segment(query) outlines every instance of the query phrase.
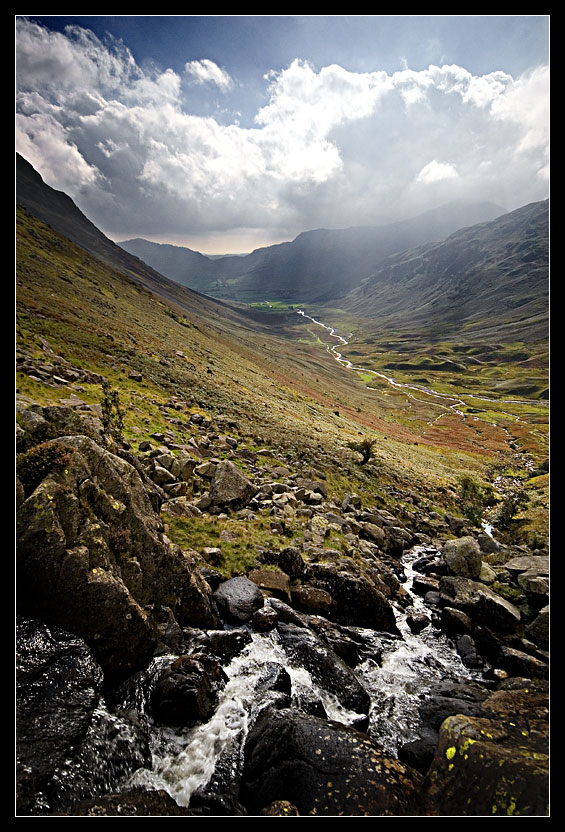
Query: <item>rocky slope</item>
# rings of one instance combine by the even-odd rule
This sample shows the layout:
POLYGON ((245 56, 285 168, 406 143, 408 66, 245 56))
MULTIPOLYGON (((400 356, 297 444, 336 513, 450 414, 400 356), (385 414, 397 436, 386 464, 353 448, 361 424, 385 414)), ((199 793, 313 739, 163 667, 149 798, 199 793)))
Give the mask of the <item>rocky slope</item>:
POLYGON ((126 448, 105 433, 95 413, 78 406, 42 407, 24 399, 18 402, 18 599, 20 616, 18 778, 19 814, 193 814, 408 815, 545 814, 547 799, 548 562, 545 556, 500 546, 467 523, 424 515, 418 528, 377 507, 368 496, 350 495, 336 503, 321 472, 258 465, 258 455, 246 448, 235 420, 193 422, 194 442, 179 448, 159 434, 139 449, 126 448), (114 712, 116 742, 108 743, 104 772, 90 772, 94 726, 100 721, 99 706, 119 702, 118 689, 159 655, 170 656, 146 695, 154 723, 191 726, 206 722, 214 712, 232 660, 256 633, 275 633, 291 662, 306 668, 314 680, 358 716, 352 725, 329 720, 320 703, 294 698, 284 665, 269 668, 271 702, 254 720, 244 745, 242 765, 235 774, 221 773, 183 809, 166 794, 130 789, 128 779, 138 768, 151 766, 141 704, 114 712), (413 632, 431 627, 448 633, 467 667, 479 670, 483 680, 428 693, 420 704, 420 738, 393 756, 366 733, 372 702, 355 669, 363 655, 381 661, 368 634, 399 638, 395 612, 413 603, 405 588, 402 556, 420 544, 414 591, 425 595, 425 612, 407 617, 413 632), (266 520, 280 535, 279 547, 256 545, 247 567, 231 578, 223 570, 233 522, 252 527, 266 520), (216 547, 182 548, 170 540, 174 525, 208 517, 224 526, 216 547), (296 531, 289 546, 284 532, 296 531), (56 725, 57 743, 48 740, 56 725))

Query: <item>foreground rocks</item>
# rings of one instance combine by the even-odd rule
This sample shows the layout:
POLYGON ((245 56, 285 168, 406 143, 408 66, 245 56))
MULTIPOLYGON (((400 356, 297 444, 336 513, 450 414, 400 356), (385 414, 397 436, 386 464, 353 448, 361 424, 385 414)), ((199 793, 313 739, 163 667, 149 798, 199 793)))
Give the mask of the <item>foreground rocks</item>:
POLYGON ((214 455, 221 451, 252 466, 258 457, 225 435, 179 449, 147 447, 138 458, 129 449, 105 446, 90 415, 84 423, 72 409, 33 408, 20 411, 17 545, 19 609, 41 619, 23 623, 18 675, 18 802, 22 813, 96 815, 321 815, 382 816, 495 814, 542 815, 547 811, 547 692, 549 623, 547 558, 495 547, 452 518, 445 528, 463 535, 419 548, 413 589, 423 597, 424 607, 412 608, 400 557, 425 535, 414 532, 390 511, 364 506, 358 494, 334 502, 321 474, 299 476, 283 465, 245 475, 234 462, 214 455), (207 787, 194 792, 189 809, 181 809, 164 793, 125 788, 126 775, 150 764, 148 726, 198 727, 214 715, 229 677, 228 664, 245 650, 257 633, 272 633, 287 659, 267 660, 255 694, 265 698, 241 754, 235 745, 225 753, 207 787), (418 707, 419 737, 392 756, 367 735, 373 702, 356 669, 368 659, 378 674, 384 644, 402 638, 396 616, 404 609, 411 632, 441 630, 452 640, 465 666, 484 673, 483 684, 447 679, 423 693, 418 707), (267 517, 281 545, 256 548, 256 561, 231 579, 221 572, 223 537, 199 551, 183 550, 169 541, 164 519, 238 518, 251 526, 259 513, 267 517), (324 702, 314 689, 295 689, 289 670, 307 671, 315 685, 347 712, 350 726, 328 720, 324 702), (96 763, 100 747, 108 742, 108 765, 96 763), (105 697, 119 707, 115 716, 105 712, 105 697), (143 676, 142 691, 127 697, 119 691, 135 689, 143 676), (289 529, 300 527, 303 535, 288 542, 289 529))
POLYGON ((398 816, 414 814, 420 798, 421 775, 386 755, 367 735, 337 723, 284 710, 278 712, 268 711, 259 719, 249 736, 245 748, 245 764, 241 797, 251 814, 259 814, 273 801, 284 800, 296 807, 300 815, 317 816, 398 816))
POLYGON ((179 622, 191 626, 214 627, 217 622, 209 587, 180 548, 171 544, 164 535, 162 522, 155 510, 142 477, 134 466, 103 448, 88 436, 67 436, 45 443, 27 453, 20 462, 22 477, 33 464, 38 482, 27 476, 28 487, 18 511, 17 531, 18 605, 22 612, 28 611, 50 623, 70 630, 86 640, 110 678, 124 676, 146 663, 153 653, 157 637, 149 605, 165 605, 171 608, 179 622), (55 465, 50 454, 54 448, 61 464, 55 465))

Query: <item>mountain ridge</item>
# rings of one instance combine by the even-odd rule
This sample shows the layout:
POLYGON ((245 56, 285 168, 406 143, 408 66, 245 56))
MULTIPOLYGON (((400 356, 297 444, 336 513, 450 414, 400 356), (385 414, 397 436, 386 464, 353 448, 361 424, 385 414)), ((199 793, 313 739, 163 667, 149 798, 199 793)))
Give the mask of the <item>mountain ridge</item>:
POLYGON ((468 203, 462 201, 431 209, 413 218, 380 226, 355 226, 338 229, 322 228, 301 232, 294 240, 256 249, 248 255, 228 256, 213 260, 190 249, 137 239, 121 241, 119 245, 174 280, 208 294, 244 301, 270 300, 312 302, 330 302, 344 295, 361 280, 369 275, 385 257, 419 244, 445 238, 455 230, 504 214, 506 210, 491 203, 468 203))

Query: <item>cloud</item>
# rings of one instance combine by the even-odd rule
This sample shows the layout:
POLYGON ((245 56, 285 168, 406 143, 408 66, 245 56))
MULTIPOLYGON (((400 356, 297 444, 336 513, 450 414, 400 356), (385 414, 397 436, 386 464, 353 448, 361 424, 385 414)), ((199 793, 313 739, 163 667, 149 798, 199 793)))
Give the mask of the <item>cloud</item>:
POLYGON ((208 59, 190 61, 185 64, 185 74, 196 83, 201 84, 210 83, 214 84, 224 92, 229 91, 233 86, 233 81, 227 72, 223 70, 216 64, 212 61, 208 59))
POLYGON ((431 196, 448 200, 463 193, 470 199, 489 199, 511 208, 547 195, 548 133, 548 69, 543 67, 514 80, 504 71, 475 76, 459 65, 431 66, 424 70, 354 72, 334 63, 319 69, 300 59, 264 78, 266 102, 247 126, 224 118, 235 85, 229 75, 211 60, 189 61, 183 73, 137 65, 126 45, 110 37, 103 41, 77 26, 56 34, 22 17, 17 26, 17 147, 53 187, 67 191, 91 220, 117 239, 129 236, 190 238, 193 234, 256 227, 258 238, 277 234, 288 239, 308 228, 378 223, 427 209, 431 196), (227 96, 223 122, 191 113, 186 84, 211 84, 227 96))
POLYGON ((425 184, 432 184, 440 181, 458 178, 458 174, 454 166, 449 163, 442 163, 438 162, 434 159, 424 166, 420 171, 416 177, 417 182, 425 184))

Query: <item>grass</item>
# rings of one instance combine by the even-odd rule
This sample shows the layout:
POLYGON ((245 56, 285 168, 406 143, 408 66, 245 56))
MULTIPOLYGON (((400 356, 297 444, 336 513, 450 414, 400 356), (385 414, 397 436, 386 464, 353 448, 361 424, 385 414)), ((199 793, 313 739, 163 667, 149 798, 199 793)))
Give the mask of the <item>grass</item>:
MULTIPOLYGON (((133 446, 153 433, 170 433, 180 445, 195 434, 189 415, 197 411, 213 418, 225 413, 238 420, 238 439, 251 449, 268 448, 270 456, 258 456, 257 465, 304 464, 322 471, 336 500, 351 492, 362 493, 365 502, 377 498, 394 506, 390 491, 422 494, 427 503, 449 511, 458 508, 450 494, 459 474, 470 473, 482 479, 512 451, 511 442, 537 464, 547 457, 547 407, 535 392, 508 404, 496 386, 535 381, 536 392, 547 386, 546 345, 464 343, 446 340, 431 344, 413 333, 376 332, 367 321, 334 309, 301 306, 307 313, 351 336, 350 353, 356 365, 382 371, 386 362, 402 360, 408 350, 412 363, 427 359, 426 370, 384 372, 408 383, 423 383, 464 400, 462 417, 450 411, 446 403, 427 394, 394 388, 367 372, 349 372, 326 351, 326 343, 334 343, 322 329, 294 313, 297 304, 278 302, 252 324, 235 309, 214 310, 196 297, 182 306, 155 297, 140 285, 75 246, 23 211, 19 216, 17 270, 17 350, 43 363, 50 360, 46 345, 72 365, 101 374, 118 391, 124 412, 124 435, 133 446), (374 459, 364 470, 347 446, 365 435, 375 437, 374 459), (447 358, 464 365, 464 372, 451 374, 430 371, 429 364, 447 358), (182 411, 166 410, 172 396, 182 402, 182 411), (472 399, 468 393, 487 395, 495 401, 472 399), (142 374, 142 382, 129 378, 132 369, 142 374)), ((66 398, 71 390, 89 405, 101 404, 103 394, 100 385, 78 382, 62 388, 18 373, 17 390, 42 405, 66 398)), ((254 551, 254 545, 275 545, 277 541, 264 526, 257 539, 240 537, 226 548, 226 569, 238 569, 254 551)), ((200 539, 214 539, 210 527, 200 539)), ((265 303, 254 303, 257 311, 265 310, 265 303)))

